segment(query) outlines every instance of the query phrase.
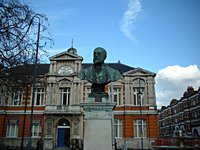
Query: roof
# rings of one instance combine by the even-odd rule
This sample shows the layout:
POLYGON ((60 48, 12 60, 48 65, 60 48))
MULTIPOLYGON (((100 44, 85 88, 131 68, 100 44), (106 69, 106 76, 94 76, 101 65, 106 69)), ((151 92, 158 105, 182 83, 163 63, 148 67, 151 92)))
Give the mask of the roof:
MULTIPOLYGON (((118 69, 120 73, 123 73, 134 69, 136 69, 130 66, 125 65, 121 63, 104 63, 107 65, 112 68, 116 69, 117 71, 118 69)), ((94 64, 92 63, 82 63, 82 68, 86 68, 94 64)))
MULTIPOLYGON (((122 74, 126 73, 130 71, 135 71, 139 69, 137 68, 136 68, 117 62, 119 63, 104 63, 107 65, 112 68, 116 69, 117 71, 118 69, 121 74, 122 74)), ((28 75, 32 75, 34 72, 34 64, 26 64, 28 65, 20 66, 19 66, 14 69, 17 69, 17 71, 20 75, 20 73, 24 74, 24 70, 27 74, 28 75)), ((44 75, 48 73, 49 73, 50 64, 37 64, 37 74, 40 75, 44 75)), ((82 68, 86 68, 94 64, 92 63, 82 63, 82 68)))
MULTIPOLYGON (((33 75, 34 73, 35 68, 34 66, 36 65, 32 64, 28 64, 24 65, 21 65, 14 68, 9 69, 5 69, 5 72, 14 74, 15 75, 24 75, 24 72, 26 72, 26 75, 33 75)), ((43 75, 49 72, 49 70, 50 64, 37 64, 36 70, 38 75, 43 75)))
MULTIPOLYGON (((135 69, 135 68, 119 63, 104 63, 110 67, 114 68, 115 69, 119 70, 120 73, 122 73, 135 69)), ((39 75, 43 75, 48 73, 49 71, 50 64, 37 64, 37 74, 39 75)), ((34 70, 34 64, 29 64, 27 65, 22 66, 16 68, 20 70, 17 71, 26 71, 28 75, 33 74, 34 70)), ((82 68, 86 68, 94 64, 92 63, 82 63, 82 68)))
MULTIPOLYGON (((37 64, 36 70, 38 75, 43 75, 49 72, 49 70, 50 64, 37 64)), ((26 64, 28 65, 24 65, 17 68, 17 70, 18 68, 20 72, 27 71, 28 76, 29 75, 34 73, 34 66, 36 65, 32 64, 26 64)))

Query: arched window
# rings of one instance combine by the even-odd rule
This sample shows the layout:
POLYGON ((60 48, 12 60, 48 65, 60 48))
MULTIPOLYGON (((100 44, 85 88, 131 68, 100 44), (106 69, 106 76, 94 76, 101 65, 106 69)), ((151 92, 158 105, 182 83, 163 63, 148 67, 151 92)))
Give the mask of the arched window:
POLYGON ((194 129, 193 132, 193 136, 195 137, 199 137, 199 135, 197 129, 194 129))
POLYGON ((66 119, 61 119, 58 124, 58 126, 70 126, 70 122, 66 119))
POLYGON ((132 88, 133 92, 132 91, 133 95, 133 104, 134 106, 138 106, 143 105, 141 106, 145 105, 144 95, 145 93, 145 83, 144 79, 138 78, 136 79, 134 79, 133 82, 133 90, 132 88))

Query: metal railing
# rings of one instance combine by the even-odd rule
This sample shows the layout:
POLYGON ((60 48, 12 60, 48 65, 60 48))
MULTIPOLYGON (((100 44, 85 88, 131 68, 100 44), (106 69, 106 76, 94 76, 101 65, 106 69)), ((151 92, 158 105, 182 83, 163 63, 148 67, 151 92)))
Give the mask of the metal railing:
POLYGON ((170 139, 155 139, 155 141, 154 146, 159 147, 163 146, 176 147, 200 147, 200 140, 198 137, 197 139, 193 138, 174 138, 170 139))

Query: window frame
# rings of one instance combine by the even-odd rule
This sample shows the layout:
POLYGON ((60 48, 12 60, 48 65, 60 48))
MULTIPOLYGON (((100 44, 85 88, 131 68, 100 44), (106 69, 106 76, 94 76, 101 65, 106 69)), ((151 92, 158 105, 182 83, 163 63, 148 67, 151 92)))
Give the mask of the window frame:
POLYGON ((139 106, 142 105, 140 106, 145 106, 145 102, 143 97, 145 90, 145 88, 143 87, 133 87, 133 93, 132 91, 133 95, 133 105, 135 106, 139 106), (142 92, 142 95, 138 95, 139 91, 142 92), (141 103, 140 105, 140 101, 141 99, 141 103))
POLYGON ((142 119, 138 119, 134 120, 134 125, 133 123, 134 129, 134 137, 137 138, 146 138, 147 137, 147 133, 146 120, 142 119), (141 126, 142 127, 142 131, 141 128, 141 126), (142 123, 142 126, 141 125, 142 123))
POLYGON ((123 123, 121 119, 114 119, 114 137, 117 138, 122 138, 123 136, 123 123))
POLYGON ((9 118, 7 125, 6 133, 6 137, 13 138, 17 138, 18 137, 19 129, 19 120, 15 119, 11 119, 12 121, 12 123, 8 123, 10 122, 10 120, 9 118))
POLYGON ((43 106, 44 105, 45 93, 45 88, 41 87, 37 87, 36 89, 35 87, 35 93, 34 102, 35 104, 33 105, 38 106, 43 106), (38 103, 39 100, 39 105, 38 103))
POLYGON ((41 137, 42 131, 42 127, 41 123, 33 123, 32 126, 32 135, 31 133, 32 136, 30 137, 35 138, 41 137), (35 135, 35 133, 36 133, 36 134, 35 135))
POLYGON ((111 86, 110 85, 110 89, 109 93, 110 99, 113 101, 111 102, 116 102, 117 106, 122 106, 123 105, 122 96, 122 87, 118 86, 113 86, 115 87, 111 86))
POLYGON ((21 106, 22 104, 23 96, 23 92, 22 88, 17 88, 13 89, 13 92, 11 94, 11 100, 10 104, 13 106, 21 106))
POLYGON ((60 88, 60 99, 61 105, 70 105, 70 103, 71 89, 68 87, 64 88, 60 88))
POLYGON ((92 91, 91 87, 86 87, 85 89, 86 93, 86 97, 84 98, 88 99, 89 95, 89 94, 93 93, 90 91, 92 91))

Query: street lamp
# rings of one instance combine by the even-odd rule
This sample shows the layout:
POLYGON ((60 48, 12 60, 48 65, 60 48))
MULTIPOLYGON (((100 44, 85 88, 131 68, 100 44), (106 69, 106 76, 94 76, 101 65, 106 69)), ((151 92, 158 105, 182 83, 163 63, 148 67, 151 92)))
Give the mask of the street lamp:
POLYGON ((33 118, 34 103, 35 95, 35 90, 36 78, 37 74, 36 69, 37 71, 38 54, 39 45, 40 35, 40 16, 39 18, 37 15, 33 16, 31 21, 33 21, 35 17, 36 18, 38 19, 38 30, 37 34, 36 49, 36 53, 35 57, 34 70, 33 79, 33 83, 32 98, 31 108, 30 123, 30 130, 29 137, 28 146, 28 150, 31 150, 32 148, 32 139, 31 141, 32 134, 33 118))
POLYGON ((1 54, 0 57, 0 74, 3 69, 3 59, 1 54))
POLYGON ((21 146, 21 150, 23 150, 24 140, 25 129, 26 119, 27 103, 28 99, 28 89, 29 85, 26 85, 26 94, 25 98, 26 96, 25 103, 24 115, 23 122, 23 126, 22 135, 21 146))
POLYGON ((140 121, 141 129, 140 127, 141 137, 141 150, 143 150, 143 125, 142 112, 142 97, 143 93, 141 91, 139 86, 139 90, 137 94, 138 94, 138 96, 140 104, 140 121))

